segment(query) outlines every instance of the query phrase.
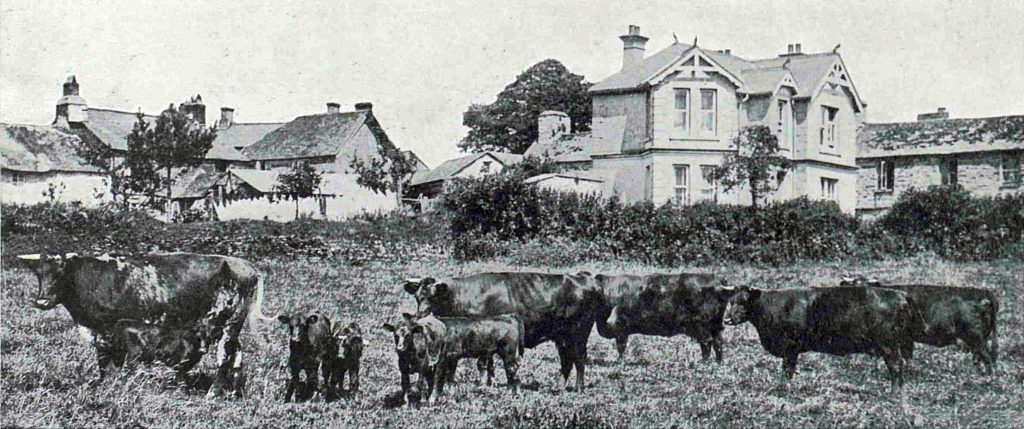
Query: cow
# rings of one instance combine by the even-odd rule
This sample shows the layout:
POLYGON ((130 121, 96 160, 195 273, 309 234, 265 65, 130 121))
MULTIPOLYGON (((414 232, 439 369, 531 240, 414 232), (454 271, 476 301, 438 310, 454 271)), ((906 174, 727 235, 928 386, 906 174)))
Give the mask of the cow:
POLYGON ((287 327, 289 335, 289 354, 287 364, 289 376, 284 397, 284 402, 290 402, 293 397, 297 400, 310 397, 318 391, 318 378, 322 374, 324 378, 326 388, 330 379, 330 351, 333 345, 331 326, 329 318, 316 315, 293 314, 293 315, 282 314, 278 316, 278 321, 287 327), (301 373, 305 373, 305 383, 301 382, 301 373))
POLYGON ((136 321, 123 320, 118 322, 118 326, 111 341, 116 349, 125 350, 125 364, 148 363, 158 361, 176 370, 178 381, 183 380, 188 371, 198 363, 206 352, 207 344, 206 336, 202 329, 196 327, 180 328, 172 328, 136 321))
POLYGON ((417 375, 417 390, 421 399, 425 399, 433 389, 435 366, 431 364, 427 347, 428 341, 427 335, 431 332, 438 332, 441 328, 432 322, 441 323, 435 318, 418 323, 416 316, 406 313, 402 313, 406 323, 396 326, 385 322, 382 327, 393 335, 395 350, 397 356, 400 375, 400 384, 406 405, 411 407, 413 403, 411 399, 411 375, 417 375))
POLYGON ((893 388, 898 390, 904 384, 902 346, 904 339, 910 335, 919 319, 914 316, 911 300, 903 291, 875 288, 808 288, 773 290, 761 290, 744 286, 738 288, 728 302, 723 322, 729 325, 738 325, 748 321, 756 328, 762 347, 771 354, 783 359, 783 373, 787 380, 791 379, 796 371, 797 359, 800 353, 812 351, 842 356, 857 353, 865 353, 883 357, 893 388))
POLYGON ((842 279, 840 286, 865 286, 882 287, 901 291, 907 293, 914 303, 916 313, 924 319, 904 346, 905 358, 913 358, 913 342, 939 347, 949 346, 961 341, 973 355, 975 362, 982 371, 991 374, 995 371, 998 348, 996 320, 999 309, 999 302, 995 294, 991 290, 969 287, 958 287, 917 284, 883 284, 877 280, 859 277, 842 279))
POLYGON ((433 278, 411 279, 404 283, 404 290, 415 297, 417 304, 417 316, 424 317, 431 314, 438 317, 486 317, 514 313, 520 317, 524 326, 524 347, 531 348, 552 340, 558 351, 564 387, 568 387, 571 371, 576 368, 576 392, 582 392, 584 387, 587 341, 603 302, 603 293, 588 276, 534 272, 485 272, 468 276, 437 280, 433 278))
POLYGON ((349 392, 355 394, 359 389, 359 382, 360 362, 363 351, 364 344, 361 330, 357 323, 352 322, 347 325, 337 324, 334 329, 333 340, 329 345, 329 375, 325 382, 325 386, 339 394, 344 391, 344 383, 347 375, 349 380, 349 392))
POLYGON ((120 320, 134 320, 167 327, 196 326, 205 331, 217 354, 217 374, 207 396, 212 397, 234 388, 232 382, 242 368, 239 338, 246 320, 261 321, 273 320, 262 315, 263 281, 255 268, 245 260, 226 256, 183 253, 153 253, 139 256, 80 256, 76 254, 60 255, 21 255, 37 276, 38 290, 31 304, 42 310, 48 310, 62 304, 85 338, 95 345, 101 378, 125 361, 126 351, 107 339, 112 337, 120 320))
POLYGON ((626 275, 594 275, 593 279, 604 293, 606 306, 596 321, 599 335, 605 338, 615 339, 620 363, 624 362, 624 357, 629 335, 637 334, 669 337, 684 334, 696 340, 700 346, 703 360, 708 360, 713 350, 717 363, 722 361, 722 344, 721 335, 724 329, 722 321, 727 301, 734 291, 724 288, 726 282, 712 274, 690 273, 674 274, 626 275))
MULTIPOLYGON (((454 370, 459 360, 465 358, 475 358, 479 361, 492 362, 491 357, 496 354, 502 359, 509 388, 514 392, 518 392, 518 359, 523 353, 523 324, 518 315, 511 314, 486 317, 448 317, 436 318, 428 316, 415 322, 417 327, 426 331, 426 347, 434 375, 433 394, 429 397, 432 404, 442 396, 446 372, 454 370)), ((493 367, 487 367, 487 384, 490 385, 493 367)), ((481 370, 482 378, 485 371, 481 370)))

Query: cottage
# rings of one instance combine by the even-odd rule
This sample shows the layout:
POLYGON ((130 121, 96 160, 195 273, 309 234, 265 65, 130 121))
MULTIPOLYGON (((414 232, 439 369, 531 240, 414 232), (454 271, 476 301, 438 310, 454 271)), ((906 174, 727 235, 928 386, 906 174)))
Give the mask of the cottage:
POLYGON ((435 198, 444 192, 445 187, 452 179, 462 177, 478 177, 488 174, 499 173, 523 160, 523 156, 519 155, 499 152, 481 152, 446 161, 432 170, 421 170, 414 174, 410 182, 410 188, 405 196, 412 199, 435 198))
POLYGON ((874 218, 886 212, 905 190, 912 188, 921 189, 938 185, 956 186, 978 195, 991 196, 1019 193, 1024 189, 1022 166, 1024 162, 1024 116, 1014 116, 968 119, 950 119, 947 111, 941 107, 937 112, 919 115, 917 122, 901 123, 865 124, 858 136, 860 154, 857 160, 858 170, 858 185, 857 214, 867 218, 874 218))
POLYGON ((87 205, 95 205, 109 198, 105 176, 97 167, 90 165, 77 154, 77 149, 82 140, 76 135, 49 126, 37 125, 0 124, 0 164, 2 168, 0 194, 4 203, 25 204, 34 204, 54 199, 62 201, 80 201, 87 205))
POLYGON ((802 196, 836 201, 842 210, 853 213, 856 205, 856 132, 866 108, 838 51, 804 54, 800 44, 789 45, 788 52, 769 59, 748 60, 732 54, 730 50, 713 50, 677 42, 652 55, 645 56, 646 37, 641 35, 638 26, 630 26, 628 33, 620 37, 624 44, 622 69, 592 86, 594 122, 623 123, 621 139, 589 153, 591 170, 609 178, 611 193, 626 201, 671 202, 684 205, 706 200, 728 203, 749 204, 749 194, 741 190, 725 193, 709 178, 727 154, 735 151, 730 142, 742 125, 767 124, 779 138, 784 154, 793 160, 792 170, 778 178, 780 188, 770 199, 787 199, 802 196))

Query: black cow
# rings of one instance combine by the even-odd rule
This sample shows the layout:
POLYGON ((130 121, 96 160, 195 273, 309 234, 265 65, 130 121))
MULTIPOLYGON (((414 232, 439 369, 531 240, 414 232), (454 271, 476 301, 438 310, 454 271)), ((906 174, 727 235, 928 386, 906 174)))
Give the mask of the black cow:
MULTIPOLYGON (((411 375, 417 375, 417 390, 421 399, 425 399, 430 393, 432 389, 434 376, 434 367, 431 363, 427 347, 428 339, 427 340, 428 330, 424 328, 424 323, 429 325, 430 321, 426 321, 422 324, 417 323, 417 318, 410 314, 403 314, 406 323, 396 326, 386 323, 382 327, 393 334, 395 349, 398 359, 401 386, 404 398, 407 406, 412 406, 411 393, 411 375)), ((440 328, 435 327, 429 331, 437 332, 440 328)))
POLYGON ((724 322, 730 325, 737 325, 749 321, 756 328, 762 346, 772 355, 783 358, 783 371, 787 379, 791 379, 796 370, 798 354, 809 351, 840 355, 863 353, 882 356, 887 366, 892 384, 898 388, 904 384, 902 346, 905 338, 909 337, 920 319, 915 317, 912 305, 906 293, 898 291, 878 288, 810 288, 775 290, 762 290, 740 286, 728 302, 724 322))
POLYGON ((176 370, 179 380, 183 379, 186 373, 198 363, 207 350, 206 336, 202 329, 195 327, 183 328, 172 328, 136 321, 119 321, 116 335, 111 339, 112 347, 124 351, 125 359, 127 364, 160 362, 176 370))
POLYGON ((669 337, 684 334, 696 340, 700 345, 703 359, 708 360, 713 349, 717 361, 721 363, 722 355, 721 333, 724 329, 722 321, 728 299, 734 291, 724 288, 724 281, 711 274, 689 273, 674 274, 628 275, 597 275, 592 277, 604 294, 606 306, 597 321, 598 333, 604 338, 615 339, 620 362, 624 361, 624 355, 629 335, 634 334, 652 335, 669 337))
MULTIPOLYGON (((523 353, 523 324, 520 318, 514 314, 486 317, 450 317, 436 318, 431 315, 416 322, 417 328, 426 331, 426 348, 434 374, 433 393, 430 397, 431 404, 439 399, 442 394, 447 371, 453 371, 459 360, 465 358, 475 358, 481 361, 492 362, 492 356, 497 354, 502 360, 509 388, 514 392, 518 390, 518 359, 523 353)), ((486 371, 488 375, 487 384, 490 384, 493 367, 488 367, 486 371)))
POLYGON ((364 346, 361 330, 357 323, 353 322, 346 325, 336 324, 333 334, 333 341, 329 343, 328 355, 330 359, 329 366, 330 372, 325 384, 328 388, 340 394, 344 391, 344 383, 347 375, 349 380, 349 387, 348 392, 355 393, 359 391, 359 382, 360 362, 364 346))
POLYGON ((559 354, 562 375, 567 387, 571 369, 576 368, 576 392, 583 392, 588 337, 598 314, 603 307, 603 292, 587 276, 530 272, 488 272, 468 276, 437 280, 430 278, 405 283, 405 290, 416 297, 419 317, 432 314, 438 317, 483 317, 514 313, 520 317, 524 325, 524 347, 532 348, 547 341, 554 341, 559 354))
MULTIPOLYGON (((286 326, 289 332, 289 352, 288 363, 289 377, 284 398, 284 402, 290 402, 293 397, 297 400, 308 398, 318 391, 318 380, 321 370, 325 381, 325 389, 327 388, 326 381, 331 379, 330 362, 332 357, 329 353, 333 340, 330 320, 326 317, 299 314, 289 315, 282 314, 277 319, 286 326), (304 371, 306 383, 301 383, 301 375, 304 371), (297 388, 299 393, 295 395, 297 388)), ((325 398, 327 392, 320 392, 325 398)))
POLYGON ((904 347, 905 358, 911 358, 913 353, 913 342, 939 347, 955 344, 958 340, 963 342, 972 353, 977 365, 990 374, 994 371, 998 354, 998 347, 996 323, 999 305, 996 295, 990 290, 968 287, 957 287, 914 284, 882 284, 878 281, 859 278, 844 278, 839 284, 846 286, 852 285, 881 287, 902 291, 909 295, 915 307, 916 312, 923 320, 904 347))
POLYGON ((226 256, 180 253, 154 254, 134 257, 86 256, 21 255, 38 277, 38 290, 32 304, 44 311, 63 304, 81 331, 96 347, 101 377, 125 360, 125 350, 107 340, 115 335, 120 320, 134 320, 172 328, 195 326, 204 330, 209 336, 211 345, 216 344, 218 372, 208 396, 214 396, 226 389, 235 390, 234 382, 242 368, 239 336, 247 319, 272 320, 263 316, 260 311, 263 295, 263 283, 257 271, 245 260, 226 256))

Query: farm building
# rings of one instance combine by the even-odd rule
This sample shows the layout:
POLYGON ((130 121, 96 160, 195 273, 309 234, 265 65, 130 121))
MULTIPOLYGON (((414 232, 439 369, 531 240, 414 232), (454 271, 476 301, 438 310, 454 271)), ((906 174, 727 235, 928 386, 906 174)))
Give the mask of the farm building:
POLYGON ((425 198, 429 199, 438 197, 444 190, 446 185, 452 179, 462 177, 477 177, 488 174, 499 173, 505 169, 522 161, 523 155, 496 152, 482 152, 468 155, 458 158, 446 161, 434 169, 418 171, 411 179, 409 189, 406 193, 407 198, 418 199, 425 198))
MULTIPOLYGON (((224 175, 224 179, 219 182, 219 190, 215 192, 217 217, 221 220, 242 219, 267 219, 277 221, 289 221, 295 218, 295 202, 277 192, 278 180, 282 170, 231 169, 224 175)), ((358 185, 351 174, 331 173, 323 173, 322 182, 316 196, 299 199, 299 208, 300 216, 318 219, 341 220, 358 214, 367 213, 387 212, 396 208, 398 202, 393 198, 384 198, 379 194, 358 185)))
POLYGON ((860 152, 857 162, 859 168, 857 213, 866 218, 874 218, 886 212, 905 190, 912 188, 921 189, 937 185, 953 185, 978 195, 994 196, 1021 192, 1024 188, 1022 169, 1024 165, 1024 116, 1014 116, 968 119, 950 119, 943 108, 937 112, 920 115, 917 122, 874 124, 865 124, 858 136, 860 152))
POLYGON ((0 166, 2 170, 2 189, 0 193, 3 203, 32 204, 49 201, 52 188, 52 198, 62 201, 80 201, 87 205, 95 205, 110 197, 106 192, 109 186, 99 168, 90 165, 77 155, 76 148, 82 142, 78 136, 50 126, 37 125, 0 124, 0 166))

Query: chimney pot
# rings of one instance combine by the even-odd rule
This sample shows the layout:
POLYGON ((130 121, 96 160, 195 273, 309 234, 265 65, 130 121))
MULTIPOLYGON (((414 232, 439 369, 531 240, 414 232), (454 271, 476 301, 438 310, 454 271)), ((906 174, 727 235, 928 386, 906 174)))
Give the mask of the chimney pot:
POLYGON ((795 53, 801 53, 801 45, 800 43, 796 43, 794 49, 795 49, 795 53))
POLYGON ((792 44, 788 44, 787 49, 787 53, 791 54, 794 53, 794 45, 792 44))
POLYGON ((639 35, 640 28, 636 25, 629 25, 628 28, 628 34, 631 35, 639 35))
POLYGON ((373 107, 372 103, 368 102, 362 102, 354 104, 354 107, 356 111, 372 111, 372 107, 373 107))
POLYGON ((338 114, 340 110, 340 104, 335 102, 329 102, 326 104, 327 108, 327 113, 330 114, 338 114))

